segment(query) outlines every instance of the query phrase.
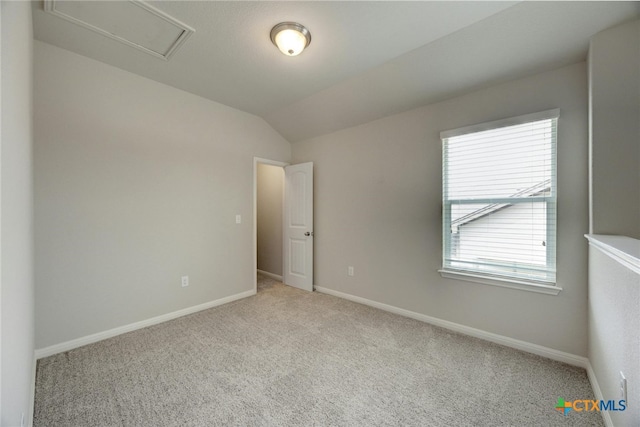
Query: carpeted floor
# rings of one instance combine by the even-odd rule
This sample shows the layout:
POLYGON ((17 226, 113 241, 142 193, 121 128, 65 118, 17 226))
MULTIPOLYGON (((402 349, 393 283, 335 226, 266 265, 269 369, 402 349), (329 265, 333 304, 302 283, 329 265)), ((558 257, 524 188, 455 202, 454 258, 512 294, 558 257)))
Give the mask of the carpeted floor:
POLYGON ((599 412, 571 412, 566 416, 554 409, 558 399, 595 399, 584 370, 451 332, 430 325, 320 293, 307 293, 262 277, 258 295, 40 360, 37 368, 35 426, 150 426, 553 426, 603 426, 599 412))

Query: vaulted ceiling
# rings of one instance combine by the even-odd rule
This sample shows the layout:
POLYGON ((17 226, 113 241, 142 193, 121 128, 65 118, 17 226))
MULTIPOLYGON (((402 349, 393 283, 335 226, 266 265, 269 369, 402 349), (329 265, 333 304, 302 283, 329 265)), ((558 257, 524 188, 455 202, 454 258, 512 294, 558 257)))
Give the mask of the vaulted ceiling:
MULTIPOLYGON (((262 117, 292 143, 491 85, 586 60, 589 38, 599 31, 640 16, 640 2, 494 2, 360 1, 344 2, 284 1, 153 1, 147 3, 196 30, 167 61, 45 12, 41 2, 34 2, 33 14, 35 38, 137 74, 262 117), (269 38, 270 28, 282 21, 298 21, 311 30, 312 41, 309 47, 298 57, 285 57, 273 46, 269 38)), ((121 25, 131 25, 131 19, 123 19, 121 25)))

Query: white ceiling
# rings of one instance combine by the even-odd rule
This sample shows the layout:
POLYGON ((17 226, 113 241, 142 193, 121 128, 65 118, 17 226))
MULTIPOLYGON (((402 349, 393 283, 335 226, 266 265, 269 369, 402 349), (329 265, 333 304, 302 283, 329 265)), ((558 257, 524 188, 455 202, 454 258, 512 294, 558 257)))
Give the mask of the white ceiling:
POLYGON ((148 3, 197 30, 167 62, 45 12, 41 2, 34 2, 34 38, 262 117, 292 143, 494 84, 581 61, 586 58, 589 37, 602 30, 640 16, 640 2, 431 2, 357 1, 347 2, 153 1, 148 3), (311 45, 298 57, 285 57, 270 43, 269 32, 276 23, 289 20, 303 23, 312 33, 311 45))

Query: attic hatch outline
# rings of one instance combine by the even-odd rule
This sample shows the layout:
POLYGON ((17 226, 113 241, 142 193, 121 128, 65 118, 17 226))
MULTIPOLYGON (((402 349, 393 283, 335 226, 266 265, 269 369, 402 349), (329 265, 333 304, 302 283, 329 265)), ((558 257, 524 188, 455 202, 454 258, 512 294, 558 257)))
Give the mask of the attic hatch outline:
POLYGON ((62 3, 57 0, 44 0, 44 11, 55 16, 121 43, 137 49, 155 57, 168 61, 173 55, 196 30, 173 17, 161 11, 141 0, 128 0, 128 3, 132 4, 148 12, 157 18, 161 19, 177 28, 181 32, 174 42, 169 45, 165 52, 159 52, 127 39, 127 38, 112 33, 104 29, 56 9, 56 3, 62 3))

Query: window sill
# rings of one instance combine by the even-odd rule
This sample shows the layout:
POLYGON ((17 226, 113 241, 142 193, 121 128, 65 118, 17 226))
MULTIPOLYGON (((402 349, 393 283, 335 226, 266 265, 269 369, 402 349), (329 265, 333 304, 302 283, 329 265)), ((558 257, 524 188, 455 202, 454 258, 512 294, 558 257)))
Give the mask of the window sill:
POLYGON ((504 279, 480 275, 471 273, 452 270, 444 270, 438 270, 442 277, 446 278, 472 282, 487 285, 496 286, 520 290, 551 295, 558 295, 563 289, 554 285, 541 284, 515 280, 504 279))

